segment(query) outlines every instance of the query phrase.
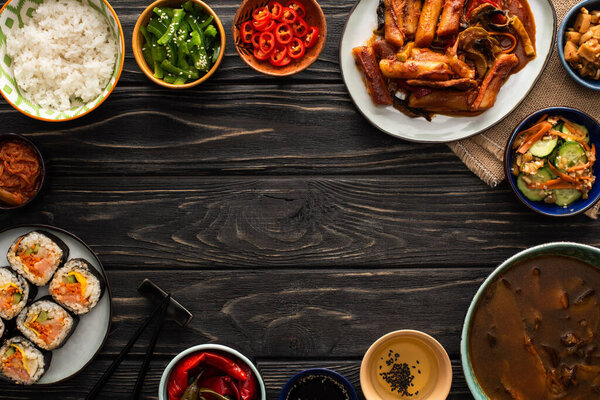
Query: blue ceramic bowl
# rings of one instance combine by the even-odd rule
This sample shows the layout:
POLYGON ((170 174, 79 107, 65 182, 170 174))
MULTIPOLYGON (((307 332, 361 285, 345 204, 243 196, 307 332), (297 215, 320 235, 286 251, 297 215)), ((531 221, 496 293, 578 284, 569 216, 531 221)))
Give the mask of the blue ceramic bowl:
POLYGON ((350 400, 358 400, 358 397, 356 391, 353 386, 345 377, 338 373, 334 371, 328 369, 320 368, 311 368, 303 371, 291 377, 289 381, 285 384, 281 391, 279 395, 278 400, 285 400, 289 392, 295 383, 300 379, 306 376, 311 375, 324 375, 328 376, 332 378, 343 385, 347 391, 350 397, 350 400))
POLYGON ((517 263, 523 261, 542 255, 559 255, 572 257, 592 265, 600 269, 600 249, 594 247, 576 243, 566 242, 555 242, 541 245, 527 249, 509 258, 493 271, 483 283, 475 295, 467 312, 463 326, 461 338, 461 359, 463 371, 469 388, 472 394, 476 400, 490 400, 479 384, 473 370, 468 350, 469 348, 469 335, 471 323, 477 305, 483 296, 487 288, 497 277, 517 263))
POLYGON ((558 30, 557 45, 560 59, 567 73, 578 83, 583 86, 593 90, 600 90, 600 80, 594 80, 587 78, 582 78, 570 65, 564 58, 565 34, 569 28, 574 25, 578 12, 583 7, 587 8, 589 11, 596 10, 600 10, 600 0, 585 0, 572 8, 567 14, 563 20, 558 30))
MULTIPOLYGON (((586 200, 580 199, 566 207, 562 207, 552 204, 548 204, 541 201, 532 201, 526 198, 517 187, 516 177, 512 175, 511 170, 512 163, 515 152, 512 145, 518 133, 534 125, 545 114, 552 116, 560 115, 574 122, 585 126, 588 128, 590 136, 590 145, 593 143, 597 149, 600 149, 600 125, 596 120, 583 112, 576 109, 565 107, 552 107, 537 111, 526 118, 515 128, 509 139, 505 149, 504 160, 506 177, 513 191, 522 202, 531 209, 537 212, 548 216, 561 217, 576 215, 585 211, 594 205, 600 197, 600 182, 596 182, 589 193, 586 200)), ((594 164, 593 173, 597 176, 599 172, 598 162, 594 164)))

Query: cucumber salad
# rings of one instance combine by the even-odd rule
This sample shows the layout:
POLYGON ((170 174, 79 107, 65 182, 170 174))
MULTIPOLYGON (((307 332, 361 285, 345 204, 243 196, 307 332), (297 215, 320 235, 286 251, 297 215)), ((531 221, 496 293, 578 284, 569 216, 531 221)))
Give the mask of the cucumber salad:
POLYGON ((596 156, 595 146, 590 144, 588 129, 561 116, 544 116, 540 121, 531 127, 519 133, 512 146, 515 152, 511 169, 512 174, 517 177, 517 186, 524 196, 532 201, 542 201, 564 207, 581 198, 586 199, 596 179, 593 173, 596 156))

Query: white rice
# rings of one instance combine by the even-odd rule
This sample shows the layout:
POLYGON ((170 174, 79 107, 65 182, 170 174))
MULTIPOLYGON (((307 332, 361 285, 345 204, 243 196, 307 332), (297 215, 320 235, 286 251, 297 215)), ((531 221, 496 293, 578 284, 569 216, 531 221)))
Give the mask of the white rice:
POLYGON ((117 43, 104 16, 88 5, 86 1, 80 2, 73 0, 45 0, 32 15, 32 18, 24 17, 24 27, 20 29, 16 23, 7 33, 7 53, 13 60, 12 66, 17 83, 23 96, 42 107, 57 110, 66 110, 89 102, 97 98, 107 86, 114 71, 117 55, 117 43))
POLYGON ((53 350, 61 346, 73 328, 74 320, 62 307, 55 303, 45 300, 41 300, 34 303, 22 311, 17 318, 17 327, 24 336, 39 347, 45 350, 53 350), (60 334, 49 344, 45 342, 42 338, 37 336, 33 330, 27 326, 42 310, 48 312, 48 319, 53 319, 58 318, 62 319, 64 323, 60 334))
POLYGON ((31 342, 21 337, 15 337, 5 341, 3 345, 0 349, 0 373, 19 384, 29 385, 38 381, 45 372, 47 368, 43 354, 39 350, 35 348, 31 342), (3 362, 5 355, 11 344, 18 345, 23 350, 30 374, 30 379, 25 382, 20 381, 13 377, 3 368, 4 364, 3 362))
POLYGON ((54 300, 77 315, 81 315, 86 313, 96 306, 101 296, 101 286, 99 280, 91 273, 89 269, 94 268, 81 259, 71 259, 62 267, 57 271, 49 285, 49 291, 54 300), (60 294, 59 290, 63 281, 71 271, 79 272, 86 278, 87 282, 84 297, 88 303, 76 302, 68 302, 64 300, 60 294))
POLYGON ((10 320, 16 316, 25 306, 28 298, 29 292, 29 288, 23 279, 15 274, 6 267, 2 267, 0 270, 0 289, 6 286, 10 283, 14 284, 20 288, 22 295, 20 302, 18 304, 14 305, 8 310, 0 309, 0 317, 7 320, 10 320))
POLYGON ((45 235, 37 231, 33 231, 25 235, 19 243, 18 249, 15 242, 10 248, 7 257, 12 269, 22 275, 32 283, 38 286, 43 286, 47 284, 60 264, 63 256, 63 251, 54 241, 45 235), (48 269, 44 275, 39 277, 29 271, 28 267, 24 264, 18 254, 20 249, 22 249, 34 246, 35 244, 39 244, 39 246, 45 248, 48 252, 52 262, 53 268, 48 269))

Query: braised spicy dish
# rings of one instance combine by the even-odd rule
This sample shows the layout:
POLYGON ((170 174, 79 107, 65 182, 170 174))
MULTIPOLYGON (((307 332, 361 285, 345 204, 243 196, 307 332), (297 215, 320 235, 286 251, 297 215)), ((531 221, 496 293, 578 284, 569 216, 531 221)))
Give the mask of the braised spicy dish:
POLYGON ((598 399, 600 395, 600 269, 576 259, 555 255, 537 257, 518 263, 503 273, 486 288, 475 310, 470 328, 468 350, 472 367, 479 385, 490 399, 499 400, 585 400, 598 399))
POLYGON ((256 377, 251 368, 243 362, 222 353, 212 352, 197 352, 189 355, 180 360, 173 369, 167 383, 168 400, 259 400, 259 390, 256 377))
POLYGON ((40 187, 41 179, 41 170, 40 161, 36 152, 30 145, 22 141, 13 140, 0 143, 0 203, 10 206, 18 206, 25 203, 35 195, 40 187))
POLYGON ((583 6, 578 14, 573 27, 569 28, 565 35, 566 42, 564 49, 564 55, 566 60, 582 77, 596 80, 600 80, 600 10, 589 11, 583 6))
POLYGON ((433 113, 453 115, 476 115, 492 107, 501 88, 508 76, 519 71, 536 56, 534 18, 526 0, 381 0, 377 11, 378 27, 366 45, 354 48, 353 55, 365 78, 367 89, 374 103, 378 105, 391 105, 410 117, 423 117, 429 120, 433 113))
POLYGON ((531 127, 519 133, 513 144, 514 154, 511 174, 517 176, 517 186, 524 196, 533 201, 542 201, 560 206, 566 206, 581 198, 586 199, 588 194, 595 182, 594 167, 596 160, 596 150, 594 144, 589 145, 589 135, 586 127, 559 116, 546 117, 531 127))
POLYGON ((291 0, 284 6, 276 1, 271 1, 267 5, 253 10, 251 19, 243 22, 239 28, 241 40, 244 46, 252 49, 254 58, 260 61, 267 61, 275 67, 284 67, 294 61, 299 60, 305 56, 307 50, 315 46, 319 38, 319 29, 314 26, 309 26, 305 20, 306 12, 304 5, 299 0, 291 0))

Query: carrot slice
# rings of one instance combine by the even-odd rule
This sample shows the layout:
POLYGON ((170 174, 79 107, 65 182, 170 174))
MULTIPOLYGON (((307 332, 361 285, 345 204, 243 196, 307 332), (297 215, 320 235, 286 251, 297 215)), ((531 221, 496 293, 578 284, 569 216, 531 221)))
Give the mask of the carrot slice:
POLYGON ((552 127, 552 124, 546 121, 540 124, 541 126, 539 130, 535 133, 529 136, 527 140, 521 145, 517 151, 522 154, 526 153, 530 149, 533 144, 543 137, 546 133, 550 131, 552 127))

